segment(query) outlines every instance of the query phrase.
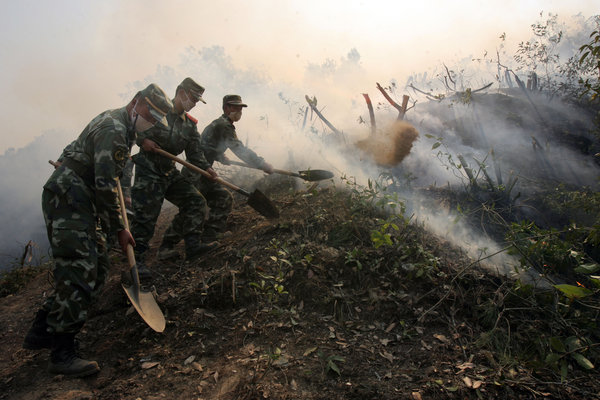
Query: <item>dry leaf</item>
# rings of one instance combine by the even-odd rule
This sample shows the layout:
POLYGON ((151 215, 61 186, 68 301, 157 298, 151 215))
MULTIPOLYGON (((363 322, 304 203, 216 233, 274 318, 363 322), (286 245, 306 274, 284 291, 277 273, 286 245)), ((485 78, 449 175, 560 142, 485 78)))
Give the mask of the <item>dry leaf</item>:
POLYGON ((438 334, 434 334, 433 337, 446 344, 450 343, 449 342, 449 341, 444 335, 438 334))
POLYGON ((187 365, 193 362, 195 358, 195 357, 196 356, 192 355, 190 356, 184 361, 184 365, 187 365))
POLYGON ((391 354, 387 352, 382 352, 384 353, 380 353, 380 355, 388 360, 388 361, 393 362, 394 358, 395 357, 391 354))
POLYGON ((425 341, 421 340, 421 345, 427 350, 431 350, 432 348, 432 347, 428 345, 425 341))
POLYGON ((473 363, 468 362, 458 365, 457 366, 458 369, 460 369, 460 371, 456 373, 458 374, 463 372, 467 369, 471 369, 475 367, 475 364, 473 363))
POLYGON ((389 333, 396 325, 396 323, 391 323, 385 330, 386 333, 389 333))
POLYGON ((477 389, 481 386, 483 382, 479 380, 477 380, 473 382, 473 389, 477 389))
POLYGON ((467 387, 472 388, 470 387, 474 387, 473 386, 472 380, 469 377, 465 376, 463 379, 463 381, 467 387))
POLYGON ((422 400, 422 397, 420 393, 418 392, 412 392, 412 396, 413 400, 422 400))
POLYGON ((318 347, 314 347, 307 349, 303 354, 303 356, 305 356, 309 355, 318 349, 316 348, 318 347))
POLYGON ((154 367, 160 364, 159 362, 153 362, 147 361, 142 363, 141 366, 142 369, 149 369, 154 367))
POLYGON ((203 371, 203 369, 200 363, 196 362, 192 362, 191 365, 194 368, 198 371, 203 371))

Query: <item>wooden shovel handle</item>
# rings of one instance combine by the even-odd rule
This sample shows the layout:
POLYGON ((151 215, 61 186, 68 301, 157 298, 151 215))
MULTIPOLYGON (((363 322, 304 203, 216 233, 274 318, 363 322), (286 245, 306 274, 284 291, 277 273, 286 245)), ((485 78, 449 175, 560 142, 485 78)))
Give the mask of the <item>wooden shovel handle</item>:
MULTIPOLYGON (((273 169, 273 173, 274 173, 291 176, 296 177, 303 177, 299 174, 294 172, 278 169, 273 169)), ((234 165, 255 169, 262 170, 261 168, 251 166, 245 163, 233 160, 229 160, 229 164, 234 165)))
MULTIPOLYGON (((121 215, 124 223, 125 229, 129 231, 129 226, 123 193, 121 185, 119 179, 117 179, 117 188, 120 206, 121 215)), ((134 250, 132 245, 128 243, 127 248, 127 255, 130 267, 134 267, 136 263, 135 258, 134 250)))
MULTIPOLYGON (((213 179, 211 174, 204 170, 164 150, 160 149, 154 149, 154 153, 155 152, 166 157, 171 159, 196 172, 201 174, 209 179, 213 179)), ((214 181, 249 197, 249 193, 242 189, 229 182, 225 181, 217 176, 214 181)))

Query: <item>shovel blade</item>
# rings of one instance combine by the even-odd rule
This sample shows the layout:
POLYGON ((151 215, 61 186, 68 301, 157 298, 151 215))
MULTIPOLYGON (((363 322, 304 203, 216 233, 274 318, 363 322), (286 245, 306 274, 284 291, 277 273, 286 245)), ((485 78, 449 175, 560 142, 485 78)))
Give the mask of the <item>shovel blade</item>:
POLYGON ((249 205, 262 215, 270 219, 274 219, 279 218, 279 212, 275 205, 266 197, 263 193, 256 189, 248 198, 248 205, 249 205))
POLYGON ((332 172, 325 170, 306 170, 302 171, 298 171, 301 178, 307 181, 318 181, 333 178, 334 174, 332 172))
POLYGON ((152 293, 146 291, 142 291, 140 287, 133 284, 129 286, 122 284, 122 286, 132 304, 138 313, 142 318, 151 328, 157 332, 163 332, 165 328, 166 324, 165 318, 156 301, 152 293))

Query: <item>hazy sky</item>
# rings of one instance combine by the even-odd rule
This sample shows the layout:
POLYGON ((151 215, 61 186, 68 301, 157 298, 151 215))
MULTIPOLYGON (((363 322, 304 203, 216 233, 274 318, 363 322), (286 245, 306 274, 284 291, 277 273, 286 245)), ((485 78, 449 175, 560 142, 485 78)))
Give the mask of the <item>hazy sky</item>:
MULTIPOLYGON (((115 0, 82 1, 78 0, 25 0, 13 1, 4 0, 0 17, 0 52, 2 71, 0 78, 2 136, 0 155, 8 148, 21 148, 48 129, 68 130, 76 137, 89 120, 103 110, 125 105, 124 96, 133 95, 131 84, 154 74, 163 66, 176 66, 187 48, 199 49, 216 45, 222 46, 237 67, 261 71, 272 80, 300 87, 307 65, 343 57, 353 48, 357 49, 365 75, 348 90, 358 93, 373 89, 375 82, 387 82, 393 78, 403 81, 407 75, 447 60, 494 50, 499 42, 498 37, 503 31, 514 41, 529 38, 529 25, 538 20, 540 11, 555 13, 564 18, 580 13, 587 17, 598 13, 598 0, 514 0, 456 1, 426 0, 409 2, 397 1, 255 0, 251 1, 115 0)), ((202 70, 195 77, 207 87, 207 101, 217 105, 224 93, 210 92, 210 82, 202 82, 202 70)))

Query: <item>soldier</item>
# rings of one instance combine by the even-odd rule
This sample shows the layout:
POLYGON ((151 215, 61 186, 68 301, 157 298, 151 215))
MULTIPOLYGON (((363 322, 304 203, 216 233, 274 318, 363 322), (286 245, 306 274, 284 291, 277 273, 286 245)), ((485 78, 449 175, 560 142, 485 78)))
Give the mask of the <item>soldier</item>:
MULTIPOLYGON (((247 107, 239 95, 226 95, 223 99, 223 115, 212 122, 204 129, 201 135, 201 147, 207 160, 211 166, 215 160, 228 165, 228 160, 224 153, 228 149, 251 166, 258 168, 269 174, 273 172, 273 167, 261 157, 245 146, 237 137, 234 124, 241 119, 243 107, 247 107)), ((230 192, 223 186, 183 167, 182 175, 190 179, 204 196, 209 205, 209 214, 205 224, 202 236, 202 242, 211 242, 217 239, 218 235, 223 233, 226 229, 227 218, 231 211, 233 202, 233 198, 230 192)), ((174 248, 183 236, 183 228, 186 217, 179 213, 175 217, 164 236, 159 251, 159 258, 164 259, 175 258, 178 254, 174 248)))
POLYGON ((107 235, 116 235, 120 246, 125 253, 128 244, 135 245, 132 235, 124 226, 124 222, 121 218, 116 186, 123 169, 136 134, 151 127, 159 122, 166 123, 166 115, 172 108, 172 102, 157 85, 152 84, 137 93, 127 106, 101 113, 87 125, 77 139, 67 146, 59 159, 59 165, 45 184, 42 196, 42 207, 48 235, 54 261, 53 274, 55 281, 54 291, 37 313, 34 321, 24 340, 23 347, 27 349, 51 348, 48 372, 73 376, 86 376, 99 372, 98 362, 82 359, 76 354, 74 340, 87 318, 89 309, 106 280, 109 269, 109 260, 106 247, 107 235))
POLYGON ((137 143, 140 147, 140 152, 133 156, 136 171, 132 193, 132 200, 134 212, 132 232, 137 244, 135 250, 140 278, 147 281, 152 277, 152 272, 146 267, 145 258, 164 199, 168 200, 178 207, 183 220, 181 227, 181 234, 185 241, 186 258, 192 261, 218 244, 213 242, 201 243, 201 234, 207 209, 206 201, 191 183, 182 176, 172 160, 161 155, 153 153, 155 148, 160 148, 172 154, 177 155, 184 151, 189 162, 205 170, 215 177, 217 175, 205 158, 200 146, 200 137, 196 126, 198 121, 187 113, 200 101, 205 102, 202 96, 205 89, 190 78, 185 78, 177 88, 172 111, 167 114, 169 129, 156 127, 138 135, 137 143))

